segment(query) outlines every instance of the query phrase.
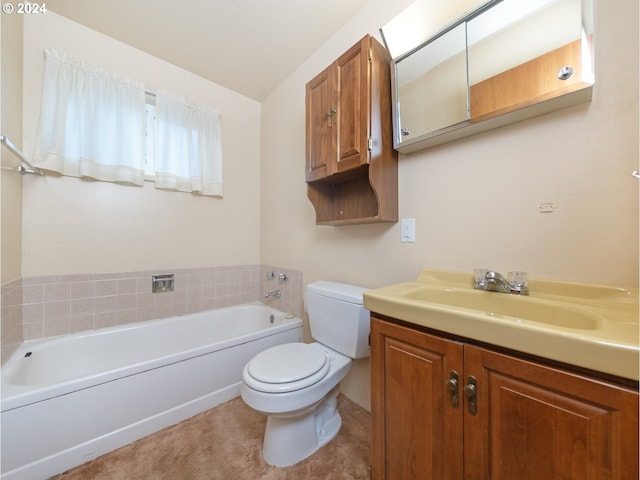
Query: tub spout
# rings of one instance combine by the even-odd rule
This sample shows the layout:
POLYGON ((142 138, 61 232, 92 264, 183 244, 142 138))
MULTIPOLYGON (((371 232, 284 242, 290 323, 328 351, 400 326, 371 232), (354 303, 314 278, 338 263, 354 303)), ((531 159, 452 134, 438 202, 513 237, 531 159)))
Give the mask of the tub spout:
POLYGON ((272 291, 265 294, 264 297, 265 299, 273 297, 276 298, 280 298, 282 294, 281 290, 279 289, 272 291))

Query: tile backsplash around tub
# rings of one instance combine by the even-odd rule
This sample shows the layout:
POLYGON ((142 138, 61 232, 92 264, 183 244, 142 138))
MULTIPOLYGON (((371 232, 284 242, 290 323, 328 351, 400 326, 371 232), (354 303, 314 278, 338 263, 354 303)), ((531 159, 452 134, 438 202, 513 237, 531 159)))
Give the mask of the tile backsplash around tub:
POLYGON ((12 352, 22 341, 154 319, 259 301, 302 318, 303 312, 303 295, 302 272, 268 266, 250 265, 193 269, 181 269, 120 273, 51 276, 19 279, 2 286, 1 337, 3 362, 12 352), (174 273, 174 291, 152 293, 152 275, 174 273), (278 289, 283 293, 280 298, 264 298, 265 293, 278 289), (286 281, 279 278, 279 273, 287 273, 286 281), (275 278, 268 278, 267 272, 275 272, 275 278))

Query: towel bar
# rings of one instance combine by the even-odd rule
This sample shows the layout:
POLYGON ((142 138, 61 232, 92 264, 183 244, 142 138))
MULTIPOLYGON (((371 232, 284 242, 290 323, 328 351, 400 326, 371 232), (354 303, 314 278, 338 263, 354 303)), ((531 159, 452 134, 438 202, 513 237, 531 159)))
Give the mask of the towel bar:
POLYGON ((24 156, 6 136, 0 134, 0 143, 5 144, 7 148, 15 154, 21 161, 23 163, 29 167, 29 169, 22 165, 18 166, 19 173, 24 174, 37 174, 43 176, 44 172, 29 163, 24 156))

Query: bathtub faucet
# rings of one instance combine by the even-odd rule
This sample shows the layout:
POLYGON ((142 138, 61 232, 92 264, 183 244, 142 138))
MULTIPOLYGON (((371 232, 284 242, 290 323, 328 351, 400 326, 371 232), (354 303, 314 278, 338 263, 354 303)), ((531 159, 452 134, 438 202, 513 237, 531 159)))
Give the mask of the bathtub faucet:
POLYGON ((265 294, 264 297, 265 298, 269 298, 273 297, 276 298, 280 298, 282 294, 281 290, 279 289, 272 291, 265 294))

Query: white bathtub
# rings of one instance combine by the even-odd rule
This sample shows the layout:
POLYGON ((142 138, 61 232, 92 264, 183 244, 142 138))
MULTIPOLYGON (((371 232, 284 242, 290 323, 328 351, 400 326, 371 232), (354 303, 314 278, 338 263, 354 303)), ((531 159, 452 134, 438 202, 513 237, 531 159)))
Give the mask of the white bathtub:
POLYGON ((82 333, 25 342, 1 370, 1 475, 3 480, 44 479, 208 409, 239 395, 242 368, 247 361, 257 353, 273 345, 302 340, 302 320, 261 304, 256 303, 82 333))

